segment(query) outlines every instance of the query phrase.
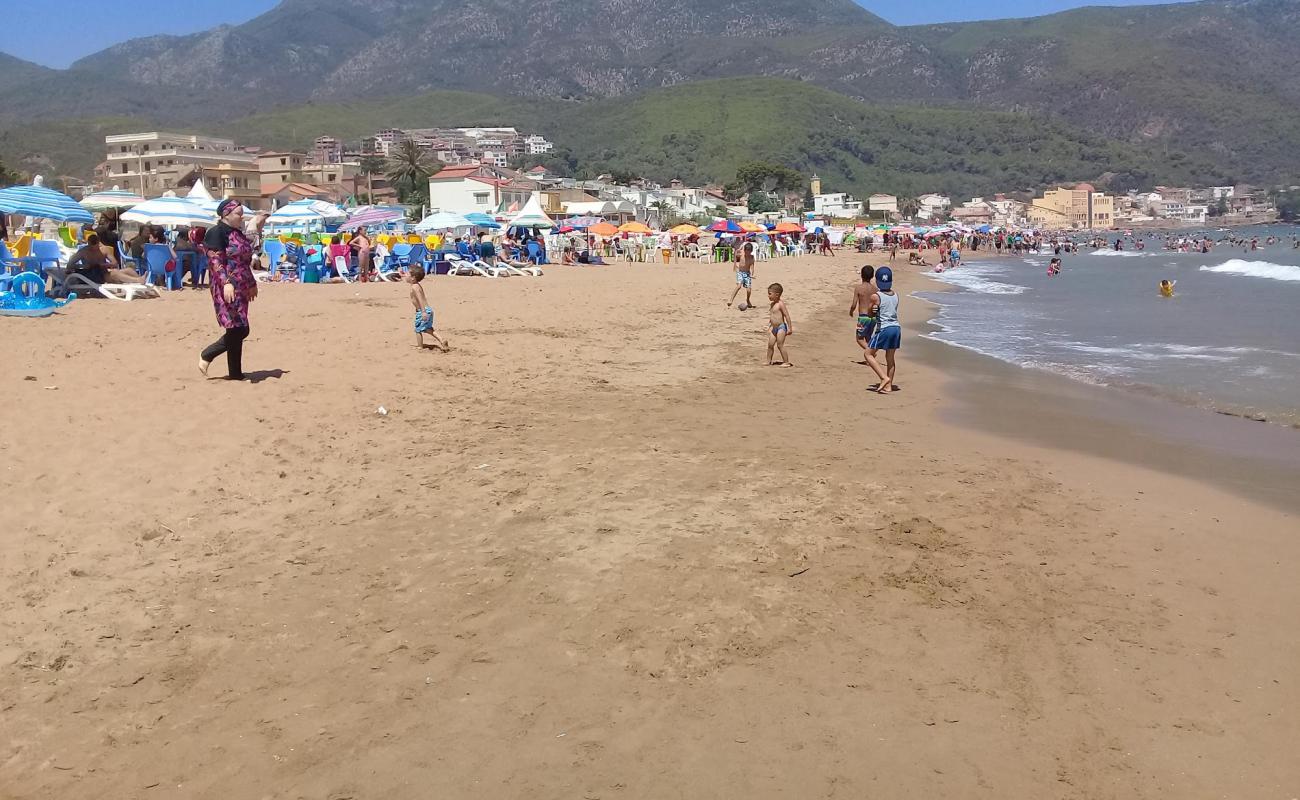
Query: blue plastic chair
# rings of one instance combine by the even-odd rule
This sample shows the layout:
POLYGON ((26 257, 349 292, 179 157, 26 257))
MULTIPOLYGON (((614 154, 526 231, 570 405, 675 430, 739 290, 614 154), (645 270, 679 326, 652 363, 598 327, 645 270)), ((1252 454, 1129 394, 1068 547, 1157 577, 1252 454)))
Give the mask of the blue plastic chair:
POLYGON ((428 261, 428 253, 427 246, 423 244, 410 245, 410 250, 407 259, 407 268, 412 264, 418 264, 427 271, 428 261))
POLYGON ((264 242, 263 249, 270 263, 269 270, 273 279, 278 275, 280 263, 282 258, 286 252, 286 248, 283 242, 276 239, 269 239, 264 242))
POLYGON ((141 273, 141 269, 135 258, 130 255, 125 248, 120 238, 117 243, 117 248, 119 263, 122 268, 130 268, 135 269, 137 273, 141 273))
POLYGON ((168 245, 149 243, 144 245, 144 257, 146 282, 152 284, 158 279, 162 279, 166 288, 170 290, 181 288, 181 272, 178 264, 169 272, 166 267, 168 262, 174 260, 174 254, 168 245))
POLYGON ((46 267, 50 266, 56 268, 60 266, 62 259, 62 251, 57 241, 41 239, 33 241, 29 268, 44 276, 46 267))
POLYGON ((527 257, 535 264, 539 265, 544 263, 544 255, 540 244, 535 240, 531 240, 527 242, 527 257))
POLYGON ((404 267, 408 267, 410 263, 410 255, 412 248, 411 244, 403 243, 396 243, 391 248, 391 254, 397 265, 404 267))
POLYGON ((308 266, 315 266, 321 275, 326 275, 326 263, 325 254, 322 246, 318 244, 303 249, 303 254, 299 259, 298 265, 299 281, 305 278, 305 271, 308 266))
POLYGON ((207 269, 207 259, 206 254, 191 250, 176 251, 178 283, 186 272, 190 274, 192 287, 197 288, 203 282, 207 269))

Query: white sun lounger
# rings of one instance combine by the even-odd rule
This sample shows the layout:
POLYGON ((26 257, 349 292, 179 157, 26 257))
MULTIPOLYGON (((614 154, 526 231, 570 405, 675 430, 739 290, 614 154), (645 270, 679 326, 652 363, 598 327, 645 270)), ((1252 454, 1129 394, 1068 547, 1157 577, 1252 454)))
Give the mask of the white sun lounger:
POLYGON ((71 273, 64 278, 63 285, 64 290, 70 292, 79 287, 84 287, 95 291, 106 298, 123 301, 130 301, 138 297, 151 298, 162 297, 156 287, 148 284, 96 284, 84 276, 76 273, 71 273))

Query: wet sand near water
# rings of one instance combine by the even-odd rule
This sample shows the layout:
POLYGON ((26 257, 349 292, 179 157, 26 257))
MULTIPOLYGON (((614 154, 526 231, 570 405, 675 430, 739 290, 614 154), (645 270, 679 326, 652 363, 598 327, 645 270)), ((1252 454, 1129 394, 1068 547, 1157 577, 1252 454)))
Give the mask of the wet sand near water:
MULTIPOLYGON (((6 426, 0 654, 0 796, 17 798, 870 796, 1026 797, 1279 796, 1297 786, 1296 643, 1295 516, 1203 483, 1104 458, 965 429, 946 420, 945 374, 920 362, 915 332, 905 335, 896 394, 870 395, 846 310, 860 255, 759 263, 757 286, 782 281, 794 316, 790 370, 763 367, 765 314, 723 309, 734 283, 726 265, 551 267, 543 279, 432 278, 426 285, 451 354, 415 351, 405 286, 263 286, 244 363, 254 384, 200 381, 192 361, 215 333, 209 299, 199 291, 128 304, 82 301, 48 321, 0 319, 8 354, 0 371, 0 400, 28 421, 6 426)), ((903 319, 920 320, 919 279, 899 268, 903 319)))

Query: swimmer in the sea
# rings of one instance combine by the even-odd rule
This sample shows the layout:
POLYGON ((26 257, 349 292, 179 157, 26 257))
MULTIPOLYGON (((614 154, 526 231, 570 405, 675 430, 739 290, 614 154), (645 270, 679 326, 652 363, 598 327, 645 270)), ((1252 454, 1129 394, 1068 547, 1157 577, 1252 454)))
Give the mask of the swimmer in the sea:
POLYGON ((1159 292, 1162 297, 1166 298, 1170 298, 1174 296, 1174 288, 1177 281, 1165 279, 1160 281, 1159 286, 1159 292))

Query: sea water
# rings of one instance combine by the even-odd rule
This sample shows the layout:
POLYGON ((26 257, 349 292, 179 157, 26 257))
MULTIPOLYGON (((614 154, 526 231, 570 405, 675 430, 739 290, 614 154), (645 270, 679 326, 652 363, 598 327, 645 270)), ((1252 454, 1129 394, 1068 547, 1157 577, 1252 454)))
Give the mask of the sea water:
MULTIPOLYGON (((991 256, 977 250, 957 269, 927 276, 950 287, 950 291, 917 293, 940 307, 929 337, 1028 368, 1049 370, 1092 383, 1161 395, 1177 401, 1300 427, 1300 251, 1292 246, 1300 227, 1237 228, 1234 235, 1259 238, 1259 249, 1252 251, 1220 242, 1207 254, 1162 250, 1164 235, 1146 239, 1146 249, 1101 250, 1062 255, 1063 271, 1054 278, 1046 274, 1051 251, 1023 256, 991 256), (1161 298, 1157 287, 1162 279, 1177 280, 1174 298, 1161 298), (1280 236, 1281 243, 1265 246, 1268 235, 1280 236)), ((1208 231, 1214 241, 1229 235, 1227 231, 1208 231)))

